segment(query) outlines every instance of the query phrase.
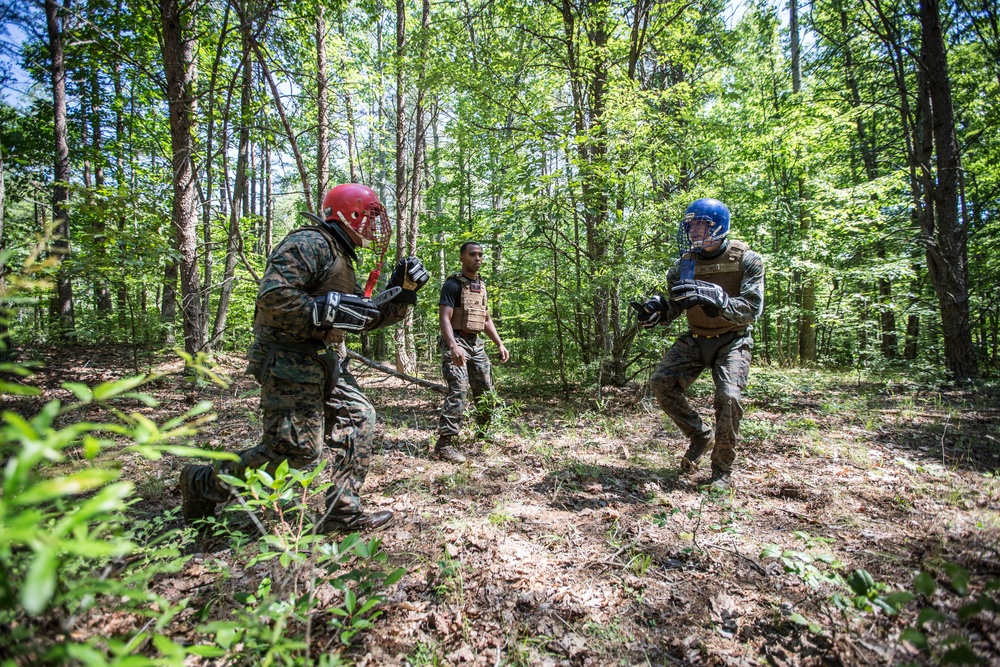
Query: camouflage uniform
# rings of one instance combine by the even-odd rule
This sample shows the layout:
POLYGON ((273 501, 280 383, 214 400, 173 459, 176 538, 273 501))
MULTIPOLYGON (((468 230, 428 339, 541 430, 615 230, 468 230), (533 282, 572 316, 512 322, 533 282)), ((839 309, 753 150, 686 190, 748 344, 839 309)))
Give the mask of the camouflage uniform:
MULTIPOLYGON (((308 227, 291 232, 272 252, 258 291, 254 341, 249 352, 247 372, 261 381, 261 405, 264 435, 260 444, 238 453, 240 460, 213 466, 198 466, 189 483, 195 495, 219 503, 229 498, 229 487, 218 478, 218 472, 241 478, 246 468, 273 467, 285 460, 293 467, 302 468, 315 462, 322 454, 324 443, 331 451, 335 485, 328 493, 328 503, 334 503, 330 515, 348 518, 361 515, 360 492, 370 465, 376 412, 347 368, 343 331, 333 329, 317 330, 312 321, 313 296, 328 291, 349 291, 360 295, 354 272, 353 251, 346 251, 318 228, 308 227), (336 382, 321 362, 322 357, 328 359, 336 382)), ((415 293, 405 291, 395 299, 378 307, 382 315, 366 326, 370 330, 399 322, 415 299, 415 293)))
POLYGON ((442 286, 439 306, 453 307, 450 324, 456 343, 462 351, 465 358, 464 366, 457 366, 452 363, 453 356, 446 340, 442 335, 439 340, 442 357, 442 373, 448 385, 448 393, 442 407, 439 420, 438 433, 442 443, 460 432, 470 389, 477 407, 476 418, 477 425, 484 430, 491 420, 491 405, 488 397, 484 400, 485 394, 493 392, 490 360, 485 351, 483 336, 488 321, 488 295, 486 287, 478 276, 474 281, 457 272, 448 278, 442 286))
POLYGON ((470 389, 477 407, 476 416, 477 425, 484 428, 489 424, 491 416, 491 407, 489 399, 483 400, 485 394, 493 392, 490 360, 486 353, 483 337, 477 337, 472 340, 462 336, 456 336, 455 340, 465 356, 465 364, 460 366, 453 365, 451 351, 442 337, 440 344, 442 355, 442 372, 448 386, 448 391, 439 418, 438 435, 457 435, 460 431, 470 389))
MULTIPOLYGON (((752 325, 761 315, 763 308, 764 276, 763 262, 759 255, 737 241, 728 241, 708 259, 697 258, 695 278, 722 285, 730 297, 728 306, 715 318, 707 317, 700 306, 684 311, 675 301, 670 301, 663 322, 668 324, 685 312, 693 331, 686 332, 666 351, 651 378, 651 387, 664 412, 674 421, 691 444, 685 456, 693 468, 703 453, 714 446, 711 459, 713 472, 727 473, 732 470, 742 414, 741 395, 747 384, 753 344, 752 325), (684 393, 705 368, 711 368, 715 387, 715 432, 710 428, 690 406, 684 393), (727 257, 732 257, 732 263, 738 265, 738 274, 726 277, 711 271, 723 266, 727 257)), ((667 272, 668 292, 679 279, 679 263, 667 272)))

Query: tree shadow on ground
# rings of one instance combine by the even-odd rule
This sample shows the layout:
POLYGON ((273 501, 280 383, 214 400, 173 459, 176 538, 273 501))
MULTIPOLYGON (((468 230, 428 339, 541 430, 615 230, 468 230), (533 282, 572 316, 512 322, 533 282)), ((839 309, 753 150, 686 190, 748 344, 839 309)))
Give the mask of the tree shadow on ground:
POLYGON ((646 505, 657 492, 665 493, 680 489, 691 490, 695 488, 694 482, 680 477, 677 469, 652 469, 594 464, 585 464, 576 462, 549 472, 544 479, 534 485, 533 490, 540 495, 548 497, 552 508, 574 511, 603 508, 612 503, 621 503, 631 505, 646 505))

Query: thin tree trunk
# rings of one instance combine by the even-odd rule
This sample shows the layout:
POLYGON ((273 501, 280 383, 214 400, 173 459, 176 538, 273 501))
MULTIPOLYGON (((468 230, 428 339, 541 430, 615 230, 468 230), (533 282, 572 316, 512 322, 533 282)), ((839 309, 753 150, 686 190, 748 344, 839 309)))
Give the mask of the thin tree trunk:
POLYGON ((160 8, 163 37, 163 54, 170 118, 173 182, 173 202, 172 219, 180 257, 179 266, 182 299, 181 306, 186 353, 193 354, 202 348, 202 313, 200 296, 197 249, 197 230, 198 218, 195 182, 196 176, 193 160, 195 141, 193 132, 197 109, 195 87, 197 50, 194 26, 194 16, 189 5, 182 6, 179 0, 161 0, 160 8))
POLYGON ((240 108, 240 123, 236 172, 230 211, 223 279, 220 289, 215 320, 209 345, 216 346, 221 342, 225 330, 239 248, 239 224, 245 207, 249 145, 249 126, 252 121, 251 114, 252 74, 250 54, 250 28, 245 24, 241 25, 243 56, 243 65, 240 108))
MULTIPOLYGON (((268 84, 274 102, 294 156, 308 210, 315 211, 309 176, 294 132, 289 121, 275 80, 260 45, 251 32, 251 45, 256 59, 262 70, 263 75, 268 84)), ((249 20, 242 8, 234 0, 230 0, 230 5, 237 13, 241 21, 249 25, 249 20)))
MULTIPOLYGON (((95 186, 100 192, 105 186, 105 180, 101 110, 100 87, 96 68, 91 75, 91 110, 92 140, 94 160, 94 180, 95 186)), ((113 307, 110 288, 103 277, 98 277, 95 284, 96 304, 98 315, 107 316, 111 314, 113 307)), ((94 223, 95 240, 103 250, 106 240, 105 234, 106 228, 103 216, 97 216, 94 223)))
POLYGON ((317 53, 317 78, 316 83, 317 105, 317 162, 318 194, 317 201, 322 202, 329 184, 330 162, 329 119, 327 82, 326 41, 326 26, 323 0, 318 0, 316 8, 316 21, 315 25, 317 53))
MULTIPOLYGON (((51 77, 53 93, 53 113, 55 149, 53 200, 53 220, 56 237, 51 244, 54 252, 62 259, 70 255, 69 191, 70 169, 67 122, 66 67, 63 41, 66 16, 60 17, 59 7, 55 0, 45 0, 45 6, 51 63, 51 77)), ((57 287, 54 313, 58 319, 56 338, 66 338, 74 334, 74 310, 72 281, 67 272, 61 267, 57 275, 57 287)), ((68 12, 71 0, 64 0, 63 9, 68 12)))
MULTIPOLYGON (((406 42, 405 35, 405 0, 396 0, 396 92, 395 137, 396 157, 395 174, 396 236, 396 261, 405 256, 408 244, 408 223, 406 219, 406 195, 405 152, 406 144, 405 121, 405 80, 404 63, 406 42)), ((407 346, 406 326, 412 315, 408 314, 407 319, 394 330, 396 367, 399 372, 413 375, 415 371, 415 360, 407 346)))
MULTIPOLYGON (((122 82, 121 59, 115 59, 113 70, 113 82, 115 101, 114 107, 115 111, 115 178, 117 195, 123 198, 127 187, 125 163, 125 139, 124 100, 122 82)), ((130 308, 130 304, 127 284, 123 277, 119 277, 116 281, 117 322, 122 331, 129 324, 128 317, 131 312, 133 316, 132 326, 128 329, 135 332, 134 313, 134 308, 130 308)), ((117 220, 117 227, 120 236, 124 236, 126 217, 123 211, 119 208, 117 220)), ((124 0, 119 0, 116 6, 116 26, 122 25, 119 19, 122 12, 122 4, 124 0)), ((116 43, 120 41, 120 27, 116 27, 116 43)), ((137 342, 133 334, 133 343, 137 342)))
POLYGON ((264 239, 265 239, 264 250, 265 257, 270 255, 273 245, 274 210, 273 187, 273 179, 271 167, 271 146, 269 141, 265 139, 266 190, 265 228, 264 239))
POLYGON ((936 158, 936 183, 933 190, 934 218, 924 217, 935 226, 924 230, 929 274, 936 290, 941 314, 946 364, 954 380, 963 383, 977 377, 979 370, 971 335, 968 300, 967 251, 967 231, 959 221, 959 171, 961 167, 943 31, 938 0, 920 0, 921 39, 921 61, 927 77, 927 87, 930 100, 936 158))

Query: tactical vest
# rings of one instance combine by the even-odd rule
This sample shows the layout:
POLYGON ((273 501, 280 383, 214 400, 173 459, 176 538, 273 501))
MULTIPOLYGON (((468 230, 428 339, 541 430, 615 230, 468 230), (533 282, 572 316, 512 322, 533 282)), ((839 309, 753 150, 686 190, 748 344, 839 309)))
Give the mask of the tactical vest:
MULTIPOLYGON (((333 258, 333 269, 323 281, 310 288, 308 293, 312 296, 320 296, 332 291, 350 294, 354 294, 357 289, 356 275, 351 260, 342 250, 332 235, 326 230, 318 226, 306 226, 293 230, 287 237, 307 230, 320 233, 328 243, 333 258)), ((345 332, 338 329, 331 329, 316 332, 315 337, 323 340, 327 347, 337 346, 343 347, 345 332)), ((257 309, 254 321, 255 328, 259 325, 282 329, 282 322, 257 309)))
POLYGON ((451 276, 459 281, 462 286, 460 305, 454 309, 450 321, 453 329, 473 333, 478 333, 484 330, 488 314, 488 305, 487 290, 483 282, 479 279, 476 283, 478 287, 478 292, 472 289, 474 283, 462 274, 458 273, 451 276))
MULTIPOLYGON (((695 263, 694 278, 700 280, 718 285, 732 298, 739 296, 743 278, 742 257, 749 248, 746 243, 736 240, 730 240, 728 248, 722 255, 712 259, 704 259, 693 253, 695 263)), ((720 317, 709 317, 704 311, 701 305, 687 309, 686 313, 691 331, 696 334, 706 336, 715 336, 745 328, 720 317)), ((693 255, 687 254, 683 259, 690 259, 693 255)))

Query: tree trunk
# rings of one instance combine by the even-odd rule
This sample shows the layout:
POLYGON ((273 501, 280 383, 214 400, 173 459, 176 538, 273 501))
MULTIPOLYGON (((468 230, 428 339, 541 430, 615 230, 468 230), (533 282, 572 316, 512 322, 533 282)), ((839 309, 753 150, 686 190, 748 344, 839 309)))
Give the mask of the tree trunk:
MULTIPOLYGON (((606 182, 608 140, 603 118, 607 77, 607 43, 608 39, 607 6, 592 5, 596 15, 585 17, 588 56, 593 59, 592 63, 581 63, 576 8, 569 0, 562 0, 561 7, 567 52, 566 62, 570 78, 570 89, 574 107, 574 130, 579 164, 588 274, 593 277, 602 276, 607 263, 608 247, 605 226, 609 206, 608 189, 606 182)), ((581 340, 591 353, 583 355, 603 365, 610 347, 609 334, 609 301, 611 297, 610 286, 604 278, 597 278, 591 288, 593 336, 581 340)))
POLYGON ((273 184, 273 177, 271 167, 271 149, 270 142, 265 139, 266 188, 267 195, 265 215, 264 252, 265 257, 269 256, 273 247, 274 211, 273 184))
POLYGON ((209 345, 216 346, 221 342, 225 330, 234 277, 240 238, 239 227, 242 214, 245 209, 244 201, 247 188, 247 173, 251 116, 252 77, 249 26, 244 24, 240 26, 242 34, 243 64, 240 110, 240 123, 236 172, 230 211, 223 279, 220 289, 215 320, 209 345))
POLYGON ((176 233, 177 248, 180 256, 179 267, 182 300, 181 305, 186 352, 193 354, 202 348, 202 315, 199 282, 197 248, 197 228, 198 220, 193 156, 195 147, 195 140, 193 132, 197 109, 195 87, 197 50, 195 41, 194 18, 189 4, 181 5, 180 0, 161 0, 160 7, 163 36, 162 46, 170 120, 173 184, 172 222, 176 233))
POLYGON ((317 78, 316 83, 317 105, 317 162, 318 194, 317 201, 321 205, 329 184, 330 162, 329 120, 327 83, 326 42, 326 24, 324 16, 324 2, 320 0, 316 7, 316 21, 315 25, 317 54, 317 78))
MULTIPOLYGON (((70 251, 69 189, 70 171, 67 119, 66 78, 66 67, 63 41, 65 17, 59 17, 59 7, 54 0, 45 0, 45 6, 51 63, 51 77, 53 93, 54 131, 55 149, 53 199, 53 224, 56 237, 51 244, 54 252, 62 258, 67 257, 70 251)), ((54 313, 58 320, 56 337, 65 339, 74 334, 74 310, 72 281, 67 272, 61 267, 57 275, 57 286, 54 313)), ((69 11, 70 0, 64 0, 63 10, 69 11)))
POLYGON ((936 291, 941 312, 945 360, 953 379, 961 384, 978 376, 978 363, 972 342, 968 300, 967 254, 967 231, 960 222, 958 194, 960 162, 946 53, 938 0, 920 0, 921 41, 921 64, 927 78, 927 89, 930 100, 935 154, 934 216, 925 216, 924 237, 929 274, 936 291))
MULTIPOLYGON (((405 164, 406 135, 405 128, 405 82, 404 63, 406 42, 405 35, 405 0, 396 0, 396 92, 395 137, 396 155, 395 176, 396 236, 396 261, 405 256, 408 243, 408 222, 406 218, 407 202, 405 164)), ((406 327, 412 325, 412 314, 408 314, 405 320, 394 330, 396 368, 400 372, 412 375, 415 371, 415 359, 407 345, 406 327)))
MULTIPOLYGON (((100 111, 102 107, 100 95, 101 88, 98 78, 98 73, 96 69, 91 73, 91 116, 94 163, 94 178, 95 186, 100 192, 105 186, 104 156, 103 149, 102 117, 100 111)), ((96 304, 98 314, 103 317, 111 314, 113 307, 110 288, 104 277, 99 277, 95 284, 96 304)), ((94 225, 95 239, 102 251, 106 249, 105 225, 103 216, 97 216, 94 225)))

